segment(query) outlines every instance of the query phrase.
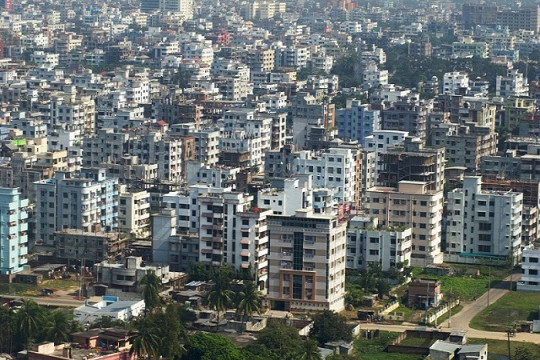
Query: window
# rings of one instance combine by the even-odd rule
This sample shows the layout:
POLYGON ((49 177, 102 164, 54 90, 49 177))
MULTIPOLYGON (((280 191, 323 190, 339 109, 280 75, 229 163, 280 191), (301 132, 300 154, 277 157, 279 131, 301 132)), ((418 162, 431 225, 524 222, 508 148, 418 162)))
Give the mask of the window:
POLYGON ((529 269, 529 275, 538 275, 538 270, 536 269, 529 269))
POLYGON ((530 257, 529 260, 530 263, 538 263, 538 261, 539 259, 535 257, 530 257))

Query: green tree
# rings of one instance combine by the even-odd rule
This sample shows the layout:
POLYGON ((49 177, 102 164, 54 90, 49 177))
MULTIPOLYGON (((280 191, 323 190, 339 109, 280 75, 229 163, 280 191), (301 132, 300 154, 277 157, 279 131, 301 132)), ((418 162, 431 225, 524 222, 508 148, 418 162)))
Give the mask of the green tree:
POLYGON ((252 319, 252 314, 255 313, 260 314, 262 309, 262 297, 255 283, 247 280, 244 284, 242 289, 239 293, 239 298, 240 300, 237 307, 237 315, 241 316, 241 321, 242 325, 241 330, 242 332, 246 318, 252 319))
POLYGON ((130 355, 135 355, 139 359, 147 357, 151 359, 158 358, 160 342, 155 326, 153 326, 151 318, 148 317, 135 324, 135 329, 130 332, 129 340, 132 345, 130 349, 130 355))
POLYGON ((234 293, 230 289, 230 279, 225 272, 220 271, 211 290, 208 295, 208 301, 211 308, 217 312, 217 320, 216 331, 219 331, 220 314, 226 310, 231 306, 234 293))
POLYGON ((279 359, 296 359, 302 350, 302 341, 296 328, 287 325, 277 320, 269 320, 267 326, 259 333, 258 342, 260 344, 271 350, 279 359))
POLYGON ((515 360, 534 360, 539 358, 533 354, 531 350, 523 346, 520 345, 516 347, 515 354, 513 358, 515 360))
POLYGON ((56 343, 67 342, 70 340, 70 336, 72 328, 72 322, 69 313, 62 309, 58 309, 49 313, 46 320, 44 331, 45 335, 45 339, 49 341, 53 341, 56 343))
POLYGON ((126 328, 127 323, 121 320, 114 319, 108 316, 102 316, 102 317, 93 322, 90 326, 90 328, 126 328))
POLYGON ((139 285, 143 286, 142 294, 145 304, 145 312, 150 312, 154 309, 161 304, 159 293, 161 286, 161 282, 158 276, 152 270, 148 270, 144 277, 139 281, 139 285))
POLYGON ((0 353, 8 353, 8 354, 13 352, 13 337, 15 326, 15 313, 10 309, 5 308, 0 306, 0 324, 3 324, 0 327, 0 353))
POLYGON ((245 347, 241 349, 244 356, 244 358, 252 360, 280 360, 280 356, 262 344, 250 344, 245 347))
POLYGON ((340 340, 351 341, 352 337, 351 331, 346 322, 346 318, 330 310, 324 310, 323 312, 313 316, 313 327, 310 332, 310 337, 314 338, 322 345, 328 342, 340 340))
POLYGON ((183 359, 190 360, 243 360, 244 357, 241 351, 228 339, 218 334, 198 332, 188 338, 186 344, 186 353, 183 359))
POLYGON ((23 299, 22 304, 16 314, 16 321, 19 340, 24 348, 32 341, 38 338, 44 322, 44 311, 34 300, 23 299))
POLYGON ((303 360, 322 360, 321 354, 318 347, 317 341, 310 339, 307 340, 303 342, 303 352, 301 358, 303 360))
POLYGON ((165 309, 165 311, 155 315, 154 326, 160 340, 159 353, 163 359, 180 359, 184 352, 183 341, 184 343, 185 336, 183 328, 179 320, 179 315, 177 305, 169 304, 165 309))

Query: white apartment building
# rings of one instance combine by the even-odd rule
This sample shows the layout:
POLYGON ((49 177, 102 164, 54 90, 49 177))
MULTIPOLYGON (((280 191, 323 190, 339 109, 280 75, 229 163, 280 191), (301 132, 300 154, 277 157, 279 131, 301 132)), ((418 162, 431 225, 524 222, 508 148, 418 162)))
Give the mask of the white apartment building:
POLYGON ((90 96, 77 96, 73 93, 66 96, 53 96, 51 101, 50 120, 50 124, 52 128, 58 128, 69 131, 80 131, 81 134, 93 134, 95 130, 95 104, 93 100, 90 96))
POLYGON ((118 215, 119 231, 134 235, 138 238, 145 238, 151 235, 150 220, 150 195, 146 190, 135 192, 126 192, 125 189, 119 194, 119 208, 118 215))
POLYGON ((46 53, 43 51, 34 51, 34 52, 31 56, 31 61, 35 63, 39 66, 44 65, 53 67, 58 66, 59 62, 59 54, 53 53, 46 53))
POLYGON ((270 208, 275 215, 284 215, 291 216, 295 214, 297 210, 311 207, 313 199, 312 177, 309 174, 308 176, 299 178, 288 178, 283 180, 283 188, 270 188, 259 190, 257 198, 258 202, 257 206, 260 208, 270 208))
POLYGON ((509 69, 506 76, 502 76, 498 75, 496 78, 496 96, 501 96, 506 98, 511 97, 529 96, 529 87, 527 79, 518 69, 509 69))
POLYGON ((267 299, 272 309, 291 311, 321 311, 326 309, 339 312, 344 309, 346 252, 346 221, 341 221, 337 216, 316 214, 310 209, 298 210, 294 216, 274 215, 268 216, 268 228, 270 232, 269 275, 269 288, 267 299))
POLYGON ((346 148, 331 148, 317 156, 308 151, 300 151, 298 157, 293 160, 293 173, 306 175, 309 174, 313 176, 313 184, 315 188, 328 188, 334 192, 334 196, 339 203, 350 203, 354 204, 355 200, 358 195, 355 190, 356 186, 356 182, 362 180, 357 178, 356 159, 355 149, 346 148))
POLYGON ((366 207, 370 216, 377 218, 381 227, 410 227, 412 231, 412 242, 411 265, 422 267, 443 262, 443 254, 441 250, 443 202, 443 191, 429 190, 427 182, 405 181, 399 181, 398 188, 378 187, 368 189, 366 196, 366 207))
POLYGON ((517 284, 517 291, 540 291, 540 250, 532 247, 524 248, 522 255, 522 260, 521 267, 522 271, 521 280, 517 284))
POLYGON ((213 187, 227 187, 228 185, 236 180, 236 176, 240 173, 241 169, 237 167, 232 167, 220 165, 210 166, 205 165, 205 164, 195 160, 186 162, 186 182, 188 186, 200 183, 207 184, 213 187))
POLYGON ((504 259, 511 258, 514 264, 519 263, 521 254, 522 210, 523 212, 523 194, 510 191, 490 191, 482 189, 481 176, 469 176, 464 179, 463 186, 448 193, 447 200, 447 213, 446 246, 445 260, 453 262, 475 262, 482 257, 490 257, 504 259))
POLYGON ((225 263, 230 264, 238 270, 251 271, 256 278, 261 289, 265 289, 267 285, 268 264, 266 259, 268 252, 268 236, 266 226, 266 216, 270 214, 272 210, 252 207, 253 197, 244 193, 234 192, 229 188, 213 188, 207 185, 199 184, 189 187, 189 192, 174 192, 163 196, 163 207, 175 210, 178 233, 199 233, 199 246, 198 261, 208 266, 219 266, 225 263))
POLYGON ((442 90, 442 94, 449 95, 454 95, 460 89, 464 88, 469 90, 469 78, 467 72, 451 72, 443 74, 442 90))
POLYGON ((392 266, 410 264, 411 260, 412 246, 412 231, 410 227, 394 228, 384 228, 378 226, 378 218, 373 218, 361 216, 355 216, 349 222, 347 233, 347 268, 356 269, 368 269, 372 265, 380 265, 383 271, 388 271, 392 266))
POLYGON ((271 149, 272 131, 271 133, 273 123, 272 118, 266 117, 255 117, 253 110, 234 109, 226 112, 224 116, 224 127, 223 136, 220 140, 220 148, 222 153, 246 153, 249 158, 247 165, 253 167, 264 168, 264 155, 266 151, 271 149))
POLYGON ((388 70, 379 70, 376 64, 372 64, 363 70, 362 75, 362 85, 363 89, 368 90, 374 87, 388 85, 388 70))
POLYGON ((118 228, 118 180, 114 178, 107 178, 105 169, 82 169, 80 177, 71 177, 71 173, 56 172, 54 178, 36 182, 35 233, 35 240, 52 246, 55 240, 54 233, 64 229, 79 229, 86 232, 99 231, 110 231, 118 228))

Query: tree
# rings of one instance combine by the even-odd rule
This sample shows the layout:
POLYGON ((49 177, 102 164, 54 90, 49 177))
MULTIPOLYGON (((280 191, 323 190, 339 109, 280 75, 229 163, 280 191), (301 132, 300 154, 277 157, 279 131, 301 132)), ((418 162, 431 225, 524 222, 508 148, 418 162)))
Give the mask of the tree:
POLYGON ((348 341, 352 340, 352 336, 351 331, 346 322, 346 318, 330 310, 325 310, 321 313, 313 316, 314 324, 313 322, 313 327, 310 332, 310 337, 314 338, 322 345, 328 342, 340 340, 348 341))
POLYGON ((515 354, 513 358, 515 360, 531 360, 539 358, 533 354, 531 350, 521 345, 520 345, 516 347, 515 354))
POLYGON ((153 316, 155 317, 153 326, 156 328, 159 339, 160 339, 159 354, 163 359, 180 359, 184 352, 183 341, 185 338, 184 330, 179 320, 179 315, 177 305, 171 304, 166 307, 164 312, 161 312, 153 316))
POLYGON ((124 321, 120 320, 114 319, 108 316, 102 316, 102 317, 93 322, 90 326, 90 328, 126 328, 126 324, 127 325, 124 321))
POLYGON ((311 339, 307 339, 309 340, 304 341, 303 348, 303 352, 301 358, 303 360, 322 360, 321 354, 318 347, 317 341, 311 339))
POLYGON ((241 330, 242 332, 246 317, 250 319, 252 318, 252 314, 256 313, 260 314, 262 309, 262 297, 255 283, 250 281, 244 283, 242 290, 239 293, 239 298, 240 300, 237 307, 237 314, 241 316, 241 324, 242 322, 241 330))
POLYGON ((44 317, 44 313, 42 309, 35 301, 31 300, 23 299, 21 306, 16 314, 16 320, 18 336, 24 347, 25 347, 38 336, 43 324, 44 317))
POLYGON ((230 279, 225 273, 220 271, 215 281, 215 283, 208 295, 208 301, 210 305, 217 313, 217 322, 216 331, 219 331, 220 313, 226 310, 230 306, 232 302, 233 292, 229 289, 230 285, 230 279))
POLYGON ((15 313, 10 309, 5 308, 0 306, 0 324, 3 324, 0 327, 0 353, 12 353, 13 348, 12 346, 13 334, 15 326, 15 313))
POLYGON ((130 334, 129 341, 132 345, 130 349, 130 355, 135 355, 138 359, 148 357, 151 359, 158 358, 159 349, 160 343, 159 338, 156 332, 156 328, 153 325, 150 318, 146 318, 135 325, 135 330, 131 331, 130 334))
POLYGON ((277 320, 269 320, 267 326, 259 333, 258 342, 260 344, 271 350, 279 359, 296 359, 302 350, 302 341, 296 328, 287 325, 277 320))
POLYGON ((243 360, 244 356, 236 346, 228 339, 218 334, 198 332, 188 338, 186 344, 186 353, 183 359, 190 360, 243 360))
POLYGON ((45 339, 49 341, 53 341, 56 343, 66 342, 70 340, 70 336, 72 327, 70 316, 65 310, 61 309, 57 309, 49 313, 46 319, 45 330, 45 339))
POLYGON ((158 276, 152 270, 148 270, 144 277, 139 281, 139 285, 142 285, 143 287, 142 295, 145 303, 145 312, 151 312, 153 309, 161 304, 161 301, 159 295, 159 291, 161 287, 161 282, 158 276))

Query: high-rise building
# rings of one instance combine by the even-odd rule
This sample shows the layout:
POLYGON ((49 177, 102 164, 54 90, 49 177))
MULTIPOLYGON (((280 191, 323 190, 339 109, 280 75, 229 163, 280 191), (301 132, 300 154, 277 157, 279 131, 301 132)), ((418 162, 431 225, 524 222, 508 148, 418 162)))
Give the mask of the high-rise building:
POLYGON ((371 135, 380 128, 380 114, 379 110, 373 110, 369 104, 362 104, 360 100, 353 100, 352 102, 348 103, 346 108, 336 110, 338 134, 342 137, 347 137, 351 139, 356 140, 365 148, 366 137, 371 135))
POLYGON ((54 245, 55 238, 54 233, 64 229, 79 229, 87 232, 96 231, 110 231, 118 227, 118 180, 114 178, 107 178, 105 169, 81 169, 81 175, 73 178, 70 173, 62 172, 56 172, 54 178, 36 182, 36 202, 35 219, 36 223, 35 234, 36 241, 43 242, 48 245, 54 245))
POLYGON ((292 310, 328 310, 339 311, 344 310, 346 253, 346 231, 347 223, 337 216, 316 214, 311 209, 297 210, 295 216, 268 215, 268 229, 270 236, 269 267, 269 290, 267 299, 273 309, 292 310))
POLYGON ((141 3, 141 10, 144 12, 149 12, 156 11, 160 9, 160 0, 142 0, 141 3))
POLYGON ((28 252, 28 239, 27 235, 28 227, 27 221, 28 215, 27 210, 28 200, 22 198, 18 189, 14 188, 0 188, 0 274, 5 275, 10 275, 22 271, 24 266, 27 262, 26 256, 28 252))
POLYGON ((412 248, 412 232, 410 227, 401 227, 391 228, 378 226, 378 219, 374 218, 359 216, 355 216, 350 220, 347 235, 347 268, 356 269, 368 269, 372 265, 379 265, 383 271, 387 271, 392 267, 396 267, 400 264, 403 266, 410 263, 412 248))
POLYGON ((482 189, 481 176, 471 176, 464 179, 463 186, 448 193, 447 200, 447 218, 445 259, 452 262, 474 262, 476 258, 490 257, 513 261, 513 263, 519 263, 521 254, 522 215, 523 207, 523 194, 509 190, 505 191, 493 191, 482 189))
POLYGON ((443 190, 429 190, 429 183, 414 181, 400 181, 397 188, 381 187, 375 187, 368 190, 366 196, 366 205, 370 216, 377 218, 380 226, 393 227, 412 227, 412 243, 411 266, 425 266, 435 263, 443 263, 443 255, 441 250, 442 232, 443 190))

